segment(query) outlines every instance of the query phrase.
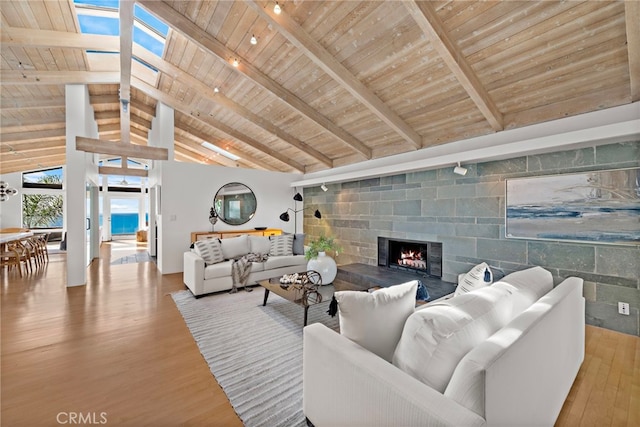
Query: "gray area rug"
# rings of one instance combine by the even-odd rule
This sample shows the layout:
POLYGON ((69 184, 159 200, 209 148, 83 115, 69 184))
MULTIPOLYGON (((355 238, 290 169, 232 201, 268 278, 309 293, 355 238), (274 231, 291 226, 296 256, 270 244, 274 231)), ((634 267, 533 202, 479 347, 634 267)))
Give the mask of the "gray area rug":
MULTIPOLYGON (((212 373, 225 392, 236 412, 247 427, 264 426, 275 427, 306 426, 302 408, 302 338, 303 308, 271 293, 266 306, 262 306, 264 294, 262 287, 255 287, 252 293, 241 291, 235 294, 221 293, 197 299, 187 290, 171 294, 193 336, 212 373)), ((320 322, 335 330, 339 329, 338 317, 333 318, 326 314, 333 290, 333 286, 324 286, 322 290, 323 302, 310 308, 308 324, 320 322)))

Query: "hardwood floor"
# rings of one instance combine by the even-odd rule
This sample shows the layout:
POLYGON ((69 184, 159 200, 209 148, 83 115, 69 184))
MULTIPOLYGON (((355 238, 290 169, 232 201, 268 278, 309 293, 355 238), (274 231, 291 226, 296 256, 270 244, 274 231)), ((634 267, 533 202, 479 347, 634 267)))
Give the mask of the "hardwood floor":
POLYGON ((171 297, 171 292, 183 289, 182 274, 159 275, 153 262, 110 265, 112 261, 132 254, 119 244, 102 243, 101 259, 91 265, 87 286, 65 288, 65 255, 53 254, 45 271, 20 279, 16 272, 2 274, 1 422, 3 426, 54 426, 69 419, 69 413, 91 414, 98 423, 103 412, 108 425, 137 426, 175 426, 179 425, 238 426, 242 424, 210 372, 171 297))
MULTIPOLYGON (((1 279, 1 392, 2 426, 55 426, 69 421, 69 417, 79 413, 97 423, 106 418, 106 425, 131 426, 149 425, 160 426, 238 426, 242 425, 208 368, 170 296, 171 292, 184 289, 182 274, 160 275, 152 262, 110 264, 125 257, 135 261, 135 253, 146 249, 143 245, 124 246, 115 242, 102 244, 101 258, 90 266, 88 286, 65 288, 65 254, 53 254, 45 270, 21 279, 15 272, 3 272, 1 279)), ((640 426, 640 338, 588 326, 586 340, 586 358, 557 422, 557 426, 640 426)))

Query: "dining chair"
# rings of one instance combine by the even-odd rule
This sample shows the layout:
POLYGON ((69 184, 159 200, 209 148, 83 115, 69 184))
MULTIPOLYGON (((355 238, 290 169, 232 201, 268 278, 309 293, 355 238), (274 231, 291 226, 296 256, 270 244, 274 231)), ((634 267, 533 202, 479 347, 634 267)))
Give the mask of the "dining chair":
POLYGON ((34 270, 31 261, 31 257, 29 249, 20 241, 14 241, 9 244, 10 249, 12 247, 18 253, 20 261, 24 263, 26 273, 30 273, 34 270))
POLYGON ((9 242, 4 246, 0 255, 0 263, 4 269, 5 265, 7 267, 7 271, 11 270, 11 268, 15 266, 18 270, 20 277, 22 277, 21 255, 16 247, 15 242, 9 242))

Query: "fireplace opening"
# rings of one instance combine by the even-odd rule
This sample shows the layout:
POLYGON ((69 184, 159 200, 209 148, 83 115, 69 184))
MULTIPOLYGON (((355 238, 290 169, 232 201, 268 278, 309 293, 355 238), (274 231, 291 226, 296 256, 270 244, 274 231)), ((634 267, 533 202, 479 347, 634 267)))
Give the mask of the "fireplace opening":
POLYGON ((378 265, 384 266, 391 269, 397 269, 407 271, 412 271, 417 273, 442 278, 442 243, 425 241, 402 240, 380 237, 378 239, 378 265))
POLYGON ((427 257, 427 249, 426 245, 404 242, 390 241, 390 249, 389 266, 394 267, 395 266, 426 271, 427 265, 426 261, 427 257))

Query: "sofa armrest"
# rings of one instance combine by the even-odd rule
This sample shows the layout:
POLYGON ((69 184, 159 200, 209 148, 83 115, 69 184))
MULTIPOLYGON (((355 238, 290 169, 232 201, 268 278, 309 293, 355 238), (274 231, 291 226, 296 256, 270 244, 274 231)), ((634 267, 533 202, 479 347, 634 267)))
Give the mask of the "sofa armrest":
POLYGON ((482 426, 486 424, 483 418, 419 381, 355 343, 317 322, 304 328, 303 367, 303 407, 305 415, 316 427, 335 426, 387 426, 410 425, 448 426, 482 426))
POLYGON ((204 293, 204 274, 205 264, 203 259, 198 255, 192 251, 184 252, 183 259, 183 280, 185 284, 195 296, 200 295, 204 293))

